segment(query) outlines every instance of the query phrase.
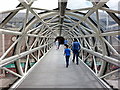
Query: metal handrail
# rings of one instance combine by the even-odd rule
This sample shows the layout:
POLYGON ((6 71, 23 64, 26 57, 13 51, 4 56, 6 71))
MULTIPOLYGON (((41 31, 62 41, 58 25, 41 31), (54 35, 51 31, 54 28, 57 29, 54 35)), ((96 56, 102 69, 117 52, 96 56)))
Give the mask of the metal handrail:
POLYGON ((4 66, 12 62, 19 60, 19 59, 28 55, 36 51, 41 49, 42 48, 48 46, 46 45, 50 45, 54 43, 49 43, 44 45, 43 45, 39 47, 37 47, 28 51, 23 52, 19 54, 12 56, 8 58, 4 59, 0 62, 0 67, 4 66))

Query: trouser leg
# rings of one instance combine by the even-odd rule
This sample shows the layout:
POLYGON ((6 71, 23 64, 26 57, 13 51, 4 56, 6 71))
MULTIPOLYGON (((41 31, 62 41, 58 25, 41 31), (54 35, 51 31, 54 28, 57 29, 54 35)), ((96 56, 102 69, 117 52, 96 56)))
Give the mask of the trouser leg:
POLYGON ((76 64, 78 65, 79 64, 78 59, 79 53, 76 53, 76 64))
POLYGON ((58 46, 58 50, 60 47, 60 43, 58 46))
POLYGON ((73 53, 73 61, 72 59, 73 63, 75 59, 75 53, 73 53))
POLYGON ((69 65, 69 56, 66 56, 66 67, 70 66, 69 65))

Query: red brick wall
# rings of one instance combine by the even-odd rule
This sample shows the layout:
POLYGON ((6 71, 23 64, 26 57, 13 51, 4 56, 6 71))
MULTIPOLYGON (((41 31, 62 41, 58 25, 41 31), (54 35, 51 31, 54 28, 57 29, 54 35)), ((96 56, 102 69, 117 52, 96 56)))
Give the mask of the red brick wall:
MULTIPOLYGON (((5 45, 5 51, 9 48, 12 43, 13 43, 11 39, 13 36, 14 35, 5 35, 4 39, 5 45)), ((2 35, 0 35, 0 57, 3 53, 3 52, 2 49, 3 51, 3 46, 2 35)), ((10 51, 9 55, 11 53, 10 51)))

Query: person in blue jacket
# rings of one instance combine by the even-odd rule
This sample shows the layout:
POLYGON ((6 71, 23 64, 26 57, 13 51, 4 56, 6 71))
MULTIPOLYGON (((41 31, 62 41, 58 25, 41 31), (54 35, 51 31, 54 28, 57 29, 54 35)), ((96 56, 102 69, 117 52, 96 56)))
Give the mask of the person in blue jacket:
POLYGON ((80 43, 78 42, 76 38, 75 38, 73 43, 72 46, 73 56, 73 60, 72 60, 74 64, 75 56, 76 58, 76 64, 78 65, 79 64, 78 59, 79 53, 81 46, 80 48, 80 43))
POLYGON ((120 34, 118 37, 119 41, 120 39, 120 34))
POLYGON ((66 38, 64 41, 64 45, 67 44, 68 44, 68 40, 66 38))
POLYGON ((71 50, 69 49, 67 44, 63 45, 65 46, 64 53, 66 60, 66 67, 67 69, 69 65, 69 61, 71 50))

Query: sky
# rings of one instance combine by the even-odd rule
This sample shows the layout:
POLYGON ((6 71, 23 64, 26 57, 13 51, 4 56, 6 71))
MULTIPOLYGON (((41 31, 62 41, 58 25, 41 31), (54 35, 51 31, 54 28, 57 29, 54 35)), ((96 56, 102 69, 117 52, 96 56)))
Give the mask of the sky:
MULTIPOLYGON (((50 10, 58 7, 58 0, 36 0, 34 4, 32 6, 41 8, 46 9, 50 9, 50 10)), ((91 7, 93 5, 87 0, 68 0, 67 8, 74 9, 78 9, 87 7, 91 7)), ((3 11, 14 9, 19 3, 19 1, 17 0, 0 0, 0 12, 3 11)), ((107 4, 107 6, 108 4, 110 8, 116 10, 118 10, 118 3, 120 0, 109 0, 107 4)))

